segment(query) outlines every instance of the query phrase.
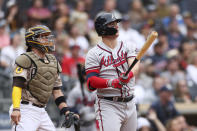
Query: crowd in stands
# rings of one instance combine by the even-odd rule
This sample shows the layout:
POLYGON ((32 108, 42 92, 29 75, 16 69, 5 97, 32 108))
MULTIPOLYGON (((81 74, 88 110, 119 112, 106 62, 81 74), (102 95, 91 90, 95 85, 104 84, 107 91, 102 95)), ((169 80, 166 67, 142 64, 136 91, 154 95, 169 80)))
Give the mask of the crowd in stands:
MULTIPOLYGON (((147 37, 153 29, 160 33, 156 41, 155 41, 141 61, 139 74, 136 76, 135 95, 135 100, 137 104, 151 104, 150 108, 146 116, 139 116, 138 123, 138 131, 156 130, 163 131, 189 131, 195 128, 188 125, 185 117, 176 110, 174 103, 193 103, 197 102, 197 8, 197 1, 193 0, 18 0, 1 0, 0 3, 0 99, 6 98, 11 99, 12 81, 12 70, 16 57, 25 52, 26 48, 24 35, 26 29, 34 25, 43 24, 47 26, 52 30, 55 37, 55 44, 56 48, 55 55, 62 67, 62 76, 63 85, 62 89, 67 97, 73 89, 80 90, 79 86, 77 64, 84 64, 87 51, 98 43, 102 39, 96 35, 94 28, 94 19, 97 13, 102 12, 111 12, 118 18, 124 19, 119 26, 119 39, 126 43, 135 45, 138 52, 145 42, 147 37)), ((76 102, 71 104, 74 107, 81 102, 79 97, 76 102)), ((86 95, 87 99, 92 95, 86 95)), ((85 84, 83 89, 87 90, 85 84)), ((53 119, 57 121, 58 117, 53 119)), ((90 104, 93 109, 93 104, 90 104)))

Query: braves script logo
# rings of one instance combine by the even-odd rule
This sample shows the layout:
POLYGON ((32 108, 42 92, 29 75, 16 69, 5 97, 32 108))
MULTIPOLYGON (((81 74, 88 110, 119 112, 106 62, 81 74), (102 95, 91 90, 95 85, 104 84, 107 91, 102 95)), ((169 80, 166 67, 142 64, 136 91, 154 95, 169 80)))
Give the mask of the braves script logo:
POLYGON ((106 58, 105 56, 102 57, 101 62, 101 66, 104 65, 106 67, 112 65, 114 66, 112 67, 117 67, 125 63, 126 62, 126 58, 127 54, 125 52, 124 54, 122 50, 121 54, 122 55, 117 58, 118 59, 113 59, 113 56, 111 55, 106 58))

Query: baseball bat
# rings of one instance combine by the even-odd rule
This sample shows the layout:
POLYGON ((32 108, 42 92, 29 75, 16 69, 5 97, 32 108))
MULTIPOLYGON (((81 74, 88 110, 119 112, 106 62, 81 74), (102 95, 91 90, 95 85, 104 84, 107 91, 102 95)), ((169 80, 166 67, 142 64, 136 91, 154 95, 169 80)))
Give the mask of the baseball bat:
POLYGON ((158 34, 156 31, 152 31, 150 35, 148 37, 145 43, 142 48, 138 54, 129 68, 125 74, 126 77, 128 74, 135 65, 142 57, 145 53, 156 38, 157 38, 158 34))
POLYGON ((83 85, 85 81, 84 76, 84 74, 82 72, 82 65, 78 63, 77 66, 77 71, 80 84, 81 88, 82 95, 83 99, 83 104, 86 105, 85 98, 84 86, 83 85))

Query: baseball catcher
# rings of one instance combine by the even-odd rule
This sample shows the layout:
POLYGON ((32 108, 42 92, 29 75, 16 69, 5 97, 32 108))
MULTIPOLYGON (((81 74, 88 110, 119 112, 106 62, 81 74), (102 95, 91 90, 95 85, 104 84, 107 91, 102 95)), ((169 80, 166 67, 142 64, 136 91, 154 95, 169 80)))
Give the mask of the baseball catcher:
POLYGON ((55 131, 55 128, 45 109, 45 108, 50 97, 52 95, 57 106, 60 110, 60 114, 65 116, 65 127, 69 128, 73 124, 78 125, 77 122, 79 120, 79 116, 69 111, 69 109, 65 101, 65 98, 61 90, 62 83, 59 75, 61 72, 61 67, 54 55, 49 53, 55 50, 54 46, 53 37, 51 34, 51 30, 47 27, 43 25, 38 25, 28 29, 25 34, 26 45, 27 47, 27 52, 16 58, 13 77, 13 81, 12 100, 13 103, 10 109, 10 113, 13 125, 12 128, 13 131, 44 131, 42 130, 49 131, 55 131))

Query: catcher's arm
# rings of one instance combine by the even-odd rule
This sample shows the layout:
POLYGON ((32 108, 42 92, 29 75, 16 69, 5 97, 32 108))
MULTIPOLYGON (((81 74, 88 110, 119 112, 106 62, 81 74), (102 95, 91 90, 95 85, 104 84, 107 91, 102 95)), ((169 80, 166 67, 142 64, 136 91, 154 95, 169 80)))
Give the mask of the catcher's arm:
POLYGON ((20 104, 22 93, 22 88, 24 88, 24 84, 26 80, 22 77, 14 77, 13 80, 13 85, 12 96, 13 110, 11 114, 11 118, 13 122, 17 125, 19 122, 21 117, 20 108, 20 104))
POLYGON ((60 109, 61 115, 65 115, 67 111, 68 112, 69 112, 68 105, 67 107, 66 101, 64 95, 59 87, 59 89, 56 88, 56 90, 53 90, 53 96, 56 104, 59 109, 60 109), (62 111, 63 108, 68 108, 66 110, 62 111))
POLYGON ((65 98, 60 88, 55 88, 55 90, 53 90, 53 96, 55 100, 55 102, 57 106, 60 110, 60 114, 63 115, 65 115, 65 120, 62 125, 63 126, 67 127, 65 128, 70 128, 73 123, 78 129, 79 127, 79 115, 75 114, 72 112, 70 112, 69 108, 66 103, 65 98))

